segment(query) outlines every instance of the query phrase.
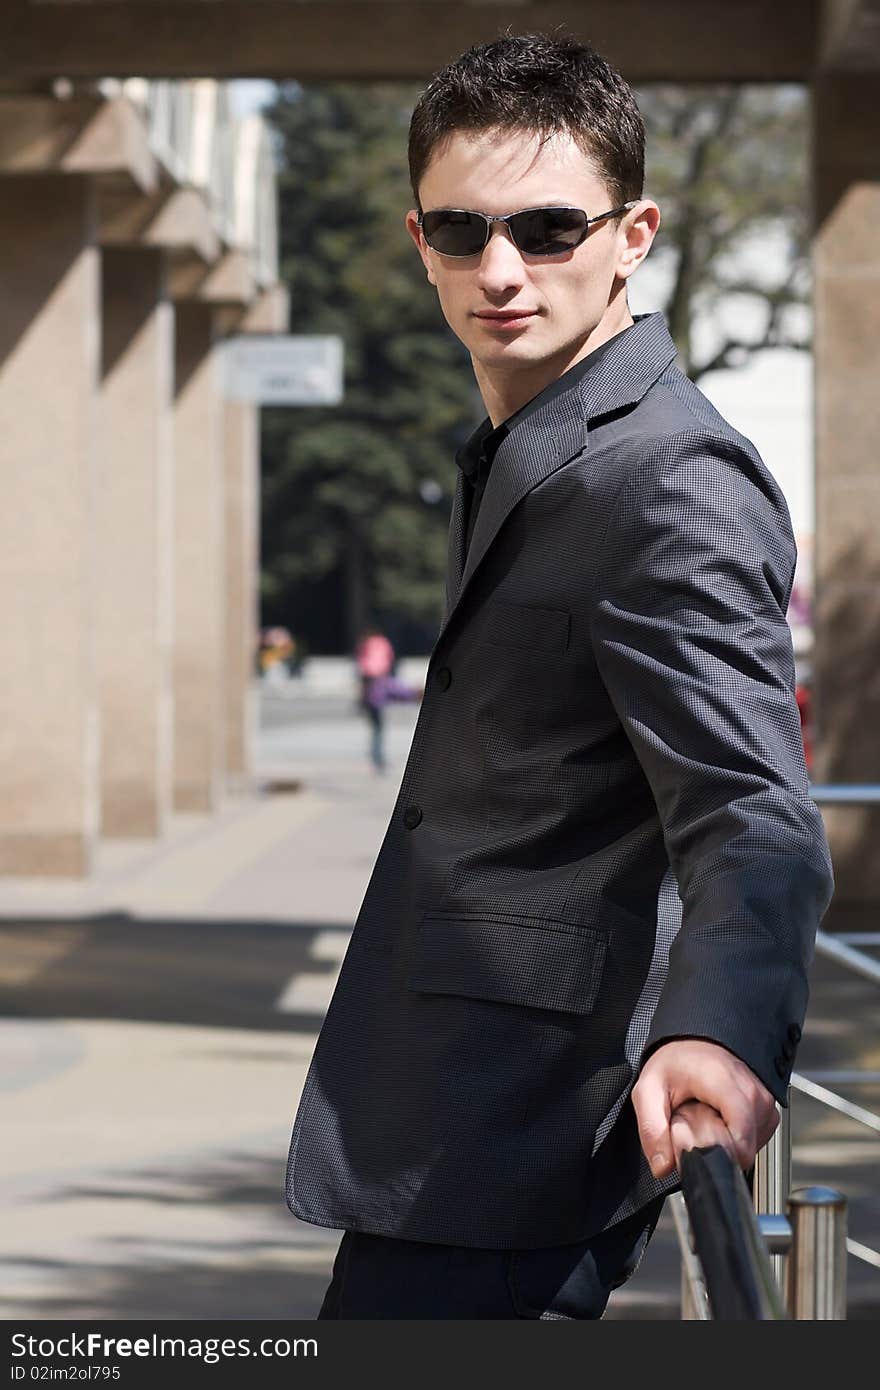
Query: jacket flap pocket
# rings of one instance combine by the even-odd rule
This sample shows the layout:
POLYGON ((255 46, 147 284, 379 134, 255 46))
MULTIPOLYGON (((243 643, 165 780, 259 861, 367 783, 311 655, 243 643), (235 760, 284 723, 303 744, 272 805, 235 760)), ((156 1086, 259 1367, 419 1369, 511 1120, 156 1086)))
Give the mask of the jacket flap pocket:
POLYGON ((531 650, 565 652, 569 642, 570 614, 567 610, 514 604, 493 600, 486 607, 486 638, 487 642, 531 650))
POLYGON ((466 914, 426 913, 418 933, 407 986, 414 991, 457 995, 547 1009, 587 1013, 594 1007, 605 959, 607 941, 600 932, 552 921, 481 914, 466 914))

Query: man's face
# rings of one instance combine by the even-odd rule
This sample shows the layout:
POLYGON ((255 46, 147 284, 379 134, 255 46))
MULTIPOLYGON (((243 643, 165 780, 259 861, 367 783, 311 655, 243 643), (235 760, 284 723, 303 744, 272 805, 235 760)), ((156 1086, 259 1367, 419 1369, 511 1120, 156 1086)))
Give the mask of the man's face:
MULTIPOLYGON (((618 223, 611 219, 594 224, 580 246, 559 256, 543 257, 520 254, 504 224, 492 224, 488 243, 480 255, 459 259, 444 256, 427 247, 412 211, 406 219, 449 324, 471 353, 478 373, 532 372, 556 365, 561 373, 578 355, 593 334, 592 347, 618 330, 614 318, 625 314, 624 281, 648 249, 632 245, 627 230, 639 213, 635 209, 618 223)), ((456 132, 430 160, 419 189, 422 211, 450 207, 498 215, 552 204, 580 207, 591 217, 609 210, 616 203, 588 158, 569 135, 556 135, 543 144, 535 133, 487 132, 456 132)))

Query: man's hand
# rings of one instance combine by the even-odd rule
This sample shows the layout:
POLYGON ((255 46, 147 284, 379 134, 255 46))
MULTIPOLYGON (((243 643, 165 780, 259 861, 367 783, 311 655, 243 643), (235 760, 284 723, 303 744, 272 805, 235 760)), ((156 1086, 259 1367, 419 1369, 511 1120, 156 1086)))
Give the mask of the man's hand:
POLYGON ((758 1150, 764 1146, 780 1123, 773 1096, 743 1062, 719 1044, 699 1039, 681 1039, 664 1044, 647 1059, 632 1093, 642 1148, 656 1177, 665 1177, 679 1166, 682 1151, 719 1143, 744 1170, 751 1166, 758 1150))

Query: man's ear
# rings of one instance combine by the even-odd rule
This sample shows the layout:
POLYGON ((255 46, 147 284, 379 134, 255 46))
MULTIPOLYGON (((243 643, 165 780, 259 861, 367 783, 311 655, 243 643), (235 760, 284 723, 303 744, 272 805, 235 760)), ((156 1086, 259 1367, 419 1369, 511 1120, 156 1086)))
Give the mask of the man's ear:
POLYGON ((414 208, 406 213, 405 222, 406 227, 418 250, 426 270, 429 282, 435 285, 436 283, 427 245, 418 222, 418 213, 414 208))
POLYGON ((647 255, 660 225, 661 216, 659 206, 651 199, 642 199, 635 208, 631 209, 620 225, 623 243, 620 250, 616 272, 620 278, 625 279, 629 277, 647 255))

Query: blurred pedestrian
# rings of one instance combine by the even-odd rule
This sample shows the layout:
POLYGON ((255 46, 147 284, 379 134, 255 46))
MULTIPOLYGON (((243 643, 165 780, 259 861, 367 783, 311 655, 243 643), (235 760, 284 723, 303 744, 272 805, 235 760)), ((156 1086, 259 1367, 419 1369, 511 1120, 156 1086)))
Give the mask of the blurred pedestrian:
POLYGON ((264 629, 260 634, 258 658, 261 674, 268 683, 279 684, 286 682, 291 672, 290 664, 296 658, 296 643, 288 628, 281 626, 274 626, 264 629))
POLYGON ((811 693, 810 685, 802 678, 796 685, 795 693, 800 719, 805 762, 808 775, 812 777, 814 769, 811 693))
POLYGON ((355 659, 360 684, 359 695, 359 706, 368 720, 370 727, 369 757, 376 772, 384 772, 387 766, 384 743, 385 729, 385 708, 390 701, 409 701, 421 698, 421 688, 413 686, 397 678, 394 673, 396 657, 392 644, 380 629, 372 627, 363 632, 358 642, 355 659))

